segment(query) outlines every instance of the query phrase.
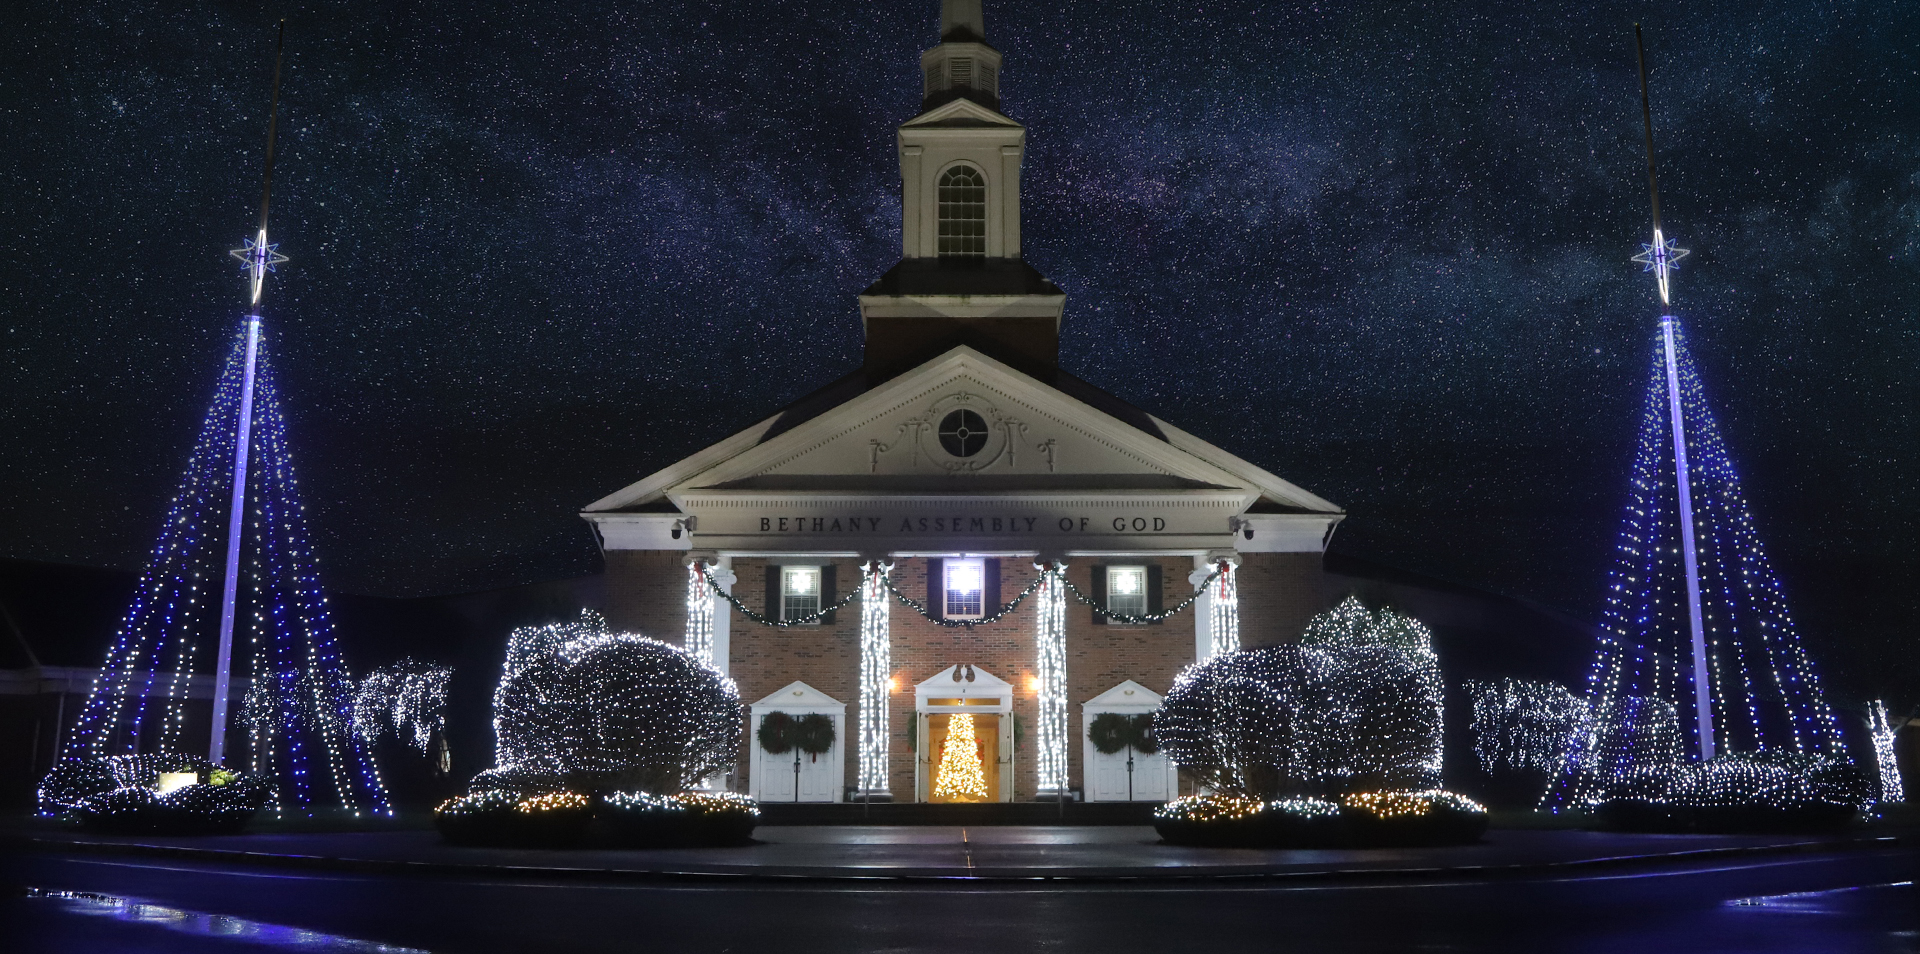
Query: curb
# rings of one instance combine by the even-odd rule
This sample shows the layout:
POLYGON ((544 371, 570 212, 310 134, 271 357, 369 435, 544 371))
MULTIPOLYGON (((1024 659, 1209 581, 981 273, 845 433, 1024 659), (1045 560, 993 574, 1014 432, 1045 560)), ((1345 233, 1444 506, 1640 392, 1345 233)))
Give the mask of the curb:
POLYGON ((194 861, 394 875, 645 882, 935 884, 939 885, 1172 884, 1204 882, 1247 884, 1357 883, 1403 881, 1428 882, 1453 878, 1513 880, 1648 865, 1686 865, 1707 861, 1785 855, 1807 855, 1898 848, 1902 839, 1890 836, 1871 836, 1819 842, 1700 849, 1663 853, 1510 864, 1420 867, 1287 870, 1270 867, 1163 869, 1064 869, 1042 873, 1029 869, 973 869, 961 874, 946 870, 827 868, 781 868, 745 865, 737 869, 601 868, 431 862, 258 852, 165 845, 93 842, 14 836, 0 839, 0 843, 18 850, 155 857, 194 861))

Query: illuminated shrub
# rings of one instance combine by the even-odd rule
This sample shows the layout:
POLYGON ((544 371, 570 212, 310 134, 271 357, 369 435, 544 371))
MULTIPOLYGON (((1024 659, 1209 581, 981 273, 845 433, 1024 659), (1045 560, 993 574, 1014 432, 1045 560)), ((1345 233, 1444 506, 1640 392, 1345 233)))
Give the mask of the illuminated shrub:
POLYGON ((495 695, 496 766, 475 780, 476 791, 495 788, 523 791, 562 789, 590 793, 615 791, 678 792, 734 766, 745 716, 733 681, 676 647, 634 634, 609 632, 601 616, 586 610, 578 623, 523 628, 513 632, 501 681, 495 695))
POLYGON ((1442 682, 1429 631, 1417 621, 1388 609, 1372 613, 1351 597, 1340 606, 1313 619, 1297 645, 1269 647, 1218 656, 1183 672, 1154 719, 1153 729, 1160 746, 1196 782, 1216 791, 1261 801, 1297 796, 1329 796, 1355 790, 1436 788, 1441 772, 1442 682))
POLYGON ((563 847, 575 845, 583 839, 593 818, 591 798, 576 792, 560 791, 523 795, 494 789, 449 800, 435 810, 435 824, 449 843, 467 845, 489 845, 563 847))
POLYGON ((1662 771, 1656 766, 1636 775, 1630 788, 1598 805, 1601 819, 1610 828, 1652 831, 1752 831, 1842 827, 1872 802, 1872 780, 1866 770, 1846 760, 1778 751, 1729 753, 1705 762, 1672 764, 1662 771))
POLYGON ((38 792, 39 813, 91 829, 117 833, 191 834, 233 833, 242 830, 255 813, 273 800, 271 784, 262 776, 216 768, 203 757, 180 754, 150 754, 66 759, 56 764, 42 782, 38 792), (162 794, 162 773, 177 776, 191 773, 193 779, 162 794))

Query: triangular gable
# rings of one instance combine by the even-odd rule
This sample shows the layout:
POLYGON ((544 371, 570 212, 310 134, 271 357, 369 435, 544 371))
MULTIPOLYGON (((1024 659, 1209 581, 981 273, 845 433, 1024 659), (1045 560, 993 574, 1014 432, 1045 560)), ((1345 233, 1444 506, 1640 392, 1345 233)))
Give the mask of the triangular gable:
POLYGON ((1125 681, 1083 703, 1083 707, 1113 709, 1138 707, 1144 710, 1157 708, 1164 699, 1159 694, 1132 680, 1125 681))
POLYGON ((1310 512, 1338 513, 1340 508, 1201 440, 1163 425, 1163 440, 969 347, 961 346, 763 441, 777 416, 589 506, 588 513, 634 508, 665 496, 681 506, 680 495, 696 491, 771 490, 830 492, 968 493, 1041 488, 1158 491, 1218 491, 1244 495, 1248 504, 1262 495, 1282 505, 1310 512), (965 459, 947 452, 937 431, 947 415, 964 407, 989 428, 985 446, 965 459))
POLYGON ((758 709, 772 709, 845 708, 845 704, 833 698, 801 681, 795 681, 767 696, 753 705, 758 709))
POLYGON ((1011 692, 1011 684, 976 666, 957 664, 945 669, 915 686, 916 696, 1005 696, 1011 692), (963 675, 970 670, 974 678, 970 681, 963 675), (954 679, 957 670, 963 673, 959 680, 954 679))
POLYGON ((963 97, 952 100, 925 112, 902 124, 899 128, 910 129, 918 127, 963 125, 968 126, 978 126, 982 125, 1021 128, 1021 124, 999 112, 963 97))

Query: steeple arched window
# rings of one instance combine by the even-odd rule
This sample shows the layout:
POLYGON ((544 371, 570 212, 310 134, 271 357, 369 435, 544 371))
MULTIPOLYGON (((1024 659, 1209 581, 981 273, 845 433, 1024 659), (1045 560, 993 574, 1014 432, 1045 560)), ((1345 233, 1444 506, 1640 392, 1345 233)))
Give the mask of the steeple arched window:
POLYGON ((941 257, 984 258, 986 251, 986 182, 980 171, 968 165, 957 165, 942 172, 937 185, 938 217, 938 253, 941 257))

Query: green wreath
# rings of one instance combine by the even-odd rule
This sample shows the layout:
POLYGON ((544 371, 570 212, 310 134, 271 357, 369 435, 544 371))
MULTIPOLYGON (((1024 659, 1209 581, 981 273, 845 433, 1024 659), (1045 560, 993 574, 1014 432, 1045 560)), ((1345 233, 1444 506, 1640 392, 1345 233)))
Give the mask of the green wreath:
POLYGON ((1088 736, 1094 747, 1101 754, 1115 754, 1130 746, 1138 753, 1151 755, 1157 752, 1157 740, 1153 731, 1152 715, 1146 714, 1128 716, 1117 713, 1102 713, 1094 717, 1088 728, 1088 736))
POLYGON ((796 742, 795 721, 786 712, 769 712, 762 718, 759 729, 759 740, 762 748, 768 753, 777 755, 787 753, 795 747, 796 742))

